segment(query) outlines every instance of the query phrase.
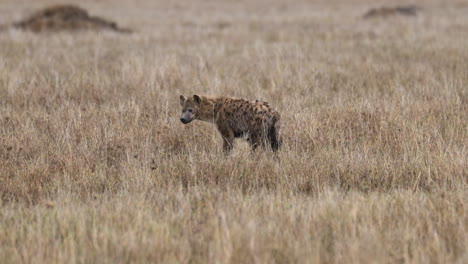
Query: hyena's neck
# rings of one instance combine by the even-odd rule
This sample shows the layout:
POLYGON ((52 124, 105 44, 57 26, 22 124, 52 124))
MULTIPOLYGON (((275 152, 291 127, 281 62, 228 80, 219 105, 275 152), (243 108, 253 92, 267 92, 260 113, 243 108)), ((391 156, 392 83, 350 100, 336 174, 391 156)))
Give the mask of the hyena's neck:
POLYGON ((200 107, 198 115, 198 119, 202 121, 210 122, 211 123, 215 123, 216 121, 216 117, 215 108, 218 103, 218 98, 203 96, 202 106, 200 107))

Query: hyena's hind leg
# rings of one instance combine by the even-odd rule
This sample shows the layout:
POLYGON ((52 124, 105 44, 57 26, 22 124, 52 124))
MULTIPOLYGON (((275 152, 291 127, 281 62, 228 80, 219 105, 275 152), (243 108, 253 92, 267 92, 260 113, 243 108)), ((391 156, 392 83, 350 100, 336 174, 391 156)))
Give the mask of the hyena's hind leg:
POLYGON ((260 145, 260 141, 258 135, 255 133, 249 133, 247 138, 247 142, 248 142, 253 152, 255 152, 260 145))
POLYGON ((281 146, 282 144, 282 142, 279 131, 280 129, 280 122, 279 120, 275 120, 274 125, 269 128, 268 133, 268 139, 271 146, 271 149, 275 152, 277 152, 281 146))
POLYGON ((261 148, 266 149, 269 143, 269 139, 267 137, 266 133, 262 133, 258 132, 256 133, 251 133, 249 136, 249 137, 248 141, 253 151, 255 151, 259 148, 257 147, 263 147, 261 148))

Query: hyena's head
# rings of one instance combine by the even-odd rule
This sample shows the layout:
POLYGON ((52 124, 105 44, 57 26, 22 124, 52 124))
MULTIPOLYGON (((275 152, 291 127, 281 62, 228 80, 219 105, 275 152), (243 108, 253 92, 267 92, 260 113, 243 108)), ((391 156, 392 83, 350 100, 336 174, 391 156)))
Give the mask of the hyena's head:
POLYGON ((203 98, 200 96, 196 95, 192 96, 194 97, 188 98, 182 95, 180 95, 180 103, 182 107, 182 114, 180 119, 182 123, 187 124, 196 119, 202 120, 204 119, 203 102, 203 98))

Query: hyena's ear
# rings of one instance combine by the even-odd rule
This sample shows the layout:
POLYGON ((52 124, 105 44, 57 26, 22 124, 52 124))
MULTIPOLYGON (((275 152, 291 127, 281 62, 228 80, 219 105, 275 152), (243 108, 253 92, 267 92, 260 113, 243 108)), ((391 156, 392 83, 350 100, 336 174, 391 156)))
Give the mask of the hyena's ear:
POLYGON ((202 100, 203 99, 199 96, 198 95, 194 95, 193 97, 194 101, 198 104, 201 104, 202 100))
POLYGON ((181 106, 183 106, 187 99, 185 96, 181 95, 180 95, 179 99, 180 97, 180 102, 181 106))

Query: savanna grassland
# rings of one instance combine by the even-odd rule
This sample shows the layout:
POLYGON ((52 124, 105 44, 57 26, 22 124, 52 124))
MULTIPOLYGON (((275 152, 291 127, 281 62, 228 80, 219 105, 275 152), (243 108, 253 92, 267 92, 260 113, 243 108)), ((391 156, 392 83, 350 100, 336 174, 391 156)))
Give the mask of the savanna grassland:
MULTIPOLYGON (((468 1, 418 0, 411 2, 421 7, 416 16, 400 15, 363 19, 362 15, 370 8, 406 4, 402 1, 338 0, 290 1, 214 1, 86 0, 78 3, 92 14, 102 16, 134 30, 133 34, 106 32, 66 32, 37 34, 9 28, 0 33, 0 263, 468 263, 468 1), (213 125, 200 122, 183 125, 180 121, 179 94, 226 95, 268 101, 282 113, 283 147, 276 158, 269 152, 251 153, 247 144, 239 139, 232 155, 224 158, 221 138, 213 125)), ((36 10, 59 2, 53 1, 2 0, 0 4, 0 25, 16 21, 36 10)))

